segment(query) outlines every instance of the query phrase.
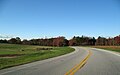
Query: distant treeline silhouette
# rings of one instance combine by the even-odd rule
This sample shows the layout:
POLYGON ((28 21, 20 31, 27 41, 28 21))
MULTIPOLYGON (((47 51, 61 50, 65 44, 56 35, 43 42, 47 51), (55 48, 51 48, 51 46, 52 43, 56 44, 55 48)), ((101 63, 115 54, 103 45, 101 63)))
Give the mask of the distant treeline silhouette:
POLYGON ((81 36, 74 36, 72 39, 68 40, 64 37, 62 36, 54 38, 48 38, 42 39, 44 38, 38 39, 33 39, 29 40, 25 39, 22 41, 21 40, 19 37, 13 38, 9 39, 11 40, 5 40, 7 39, 3 40, 1 38, 0 43, 18 44, 28 45, 32 45, 47 46, 90 46, 88 45, 92 46, 96 45, 105 46, 115 46, 113 45, 118 46, 120 45, 120 35, 113 38, 109 38, 101 37, 100 36, 96 39, 93 37, 89 37, 83 36, 79 37, 81 36))

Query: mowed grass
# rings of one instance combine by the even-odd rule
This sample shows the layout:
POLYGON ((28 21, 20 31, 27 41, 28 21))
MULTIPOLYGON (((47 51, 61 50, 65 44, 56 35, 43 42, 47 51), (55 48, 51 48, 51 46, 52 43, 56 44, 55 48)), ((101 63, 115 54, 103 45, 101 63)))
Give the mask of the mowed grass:
POLYGON ((120 46, 93 46, 91 47, 98 48, 108 50, 118 52, 120 52, 120 46))
POLYGON ((42 60, 58 56, 69 53, 73 51, 74 51, 74 49, 69 47, 52 47, 40 46, 24 45, 8 44, 0 44, 0 69, 7 68, 13 66, 19 65, 21 64, 25 64, 30 62, 39 61, 37 60, 42 60), (40 49, 43 48, 50 48, 52 49, 46 50, 39 50, 40 47, 40 49))

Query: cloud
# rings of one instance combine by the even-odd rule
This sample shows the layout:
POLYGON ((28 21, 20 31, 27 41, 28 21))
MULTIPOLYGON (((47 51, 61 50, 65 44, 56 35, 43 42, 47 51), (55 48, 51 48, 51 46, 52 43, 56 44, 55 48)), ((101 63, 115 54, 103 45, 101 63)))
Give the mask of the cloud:
POLYGON ((2 39, 6 38, 4 39, 11 38, 13 37, 9 35, 1 35, 0 33, 0 38, 4 38, 2 39))

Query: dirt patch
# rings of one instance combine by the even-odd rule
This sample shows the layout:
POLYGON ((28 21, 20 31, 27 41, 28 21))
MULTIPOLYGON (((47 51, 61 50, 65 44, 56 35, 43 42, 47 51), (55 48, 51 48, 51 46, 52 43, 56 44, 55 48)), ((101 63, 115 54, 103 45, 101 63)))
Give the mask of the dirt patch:
POLYGON ((0 55, 0 58, 13 58, 24 55, 25 54, 8 54, 4 55, 0 55))
POLYGON ((54 48, 36 48, 37 51, 42 50, 50 50, 54 48))

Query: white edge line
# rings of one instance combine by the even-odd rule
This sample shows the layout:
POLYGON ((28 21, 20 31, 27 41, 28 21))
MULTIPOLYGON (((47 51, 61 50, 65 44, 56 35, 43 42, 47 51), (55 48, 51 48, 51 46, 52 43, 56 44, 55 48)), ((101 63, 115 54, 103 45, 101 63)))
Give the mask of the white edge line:
POLYGON ((91 48, 93 49, 105 52, 113 54, 117 56, 120 56, 120 54, 116 52, 110 51, 103 49, 95 48, 91 48))

